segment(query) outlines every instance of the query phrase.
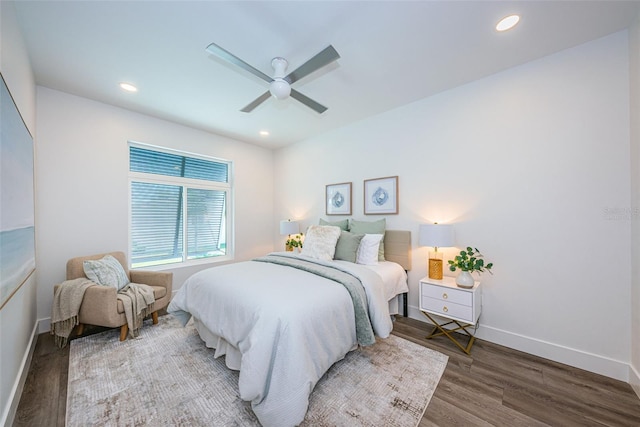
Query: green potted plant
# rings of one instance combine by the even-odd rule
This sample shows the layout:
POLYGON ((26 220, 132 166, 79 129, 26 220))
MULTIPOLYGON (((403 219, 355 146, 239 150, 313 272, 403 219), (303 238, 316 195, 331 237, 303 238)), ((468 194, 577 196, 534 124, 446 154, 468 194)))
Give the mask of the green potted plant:
POLYGON ((286 241, 285 246, 286 244, 286 250, 289 251, 293 251, 295 247, 296 248, 302 249, 303 245, 302 238, 304 233, 300 233, 289 237, 286 241))
POLYGON ((466 250, 462 250, 454 259, 448 261, 450 271, 454 272, 458 269, 462 270, 456 279, 456 284, 461 287, 466 288, 472 288, 474 285, 474 279, 470 273, 477 272, 481 273, 487 271, 492 274, 491 269, 493 266, 493 262, 485 263, 483 256, 477 248, 467 247, 466 250))

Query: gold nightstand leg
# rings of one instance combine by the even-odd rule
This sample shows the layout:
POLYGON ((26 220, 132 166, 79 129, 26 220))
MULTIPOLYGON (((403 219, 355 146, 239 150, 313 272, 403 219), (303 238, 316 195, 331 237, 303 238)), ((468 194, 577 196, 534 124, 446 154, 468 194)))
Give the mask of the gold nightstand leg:
POLYGON ((443 335, 450 339, 458 348, 468 355, 470 355, 470 351, 475 340, 475 336, 469 332, 466 328, 473 325, 462 324, 457 321, 453 320, 443 324, 439 324, 434 318, 427 313, 420 311, 433 323, 434 327, 430 334, 425 338, 428 339, 443 335), (452 334, 450 333, 461 330, 470 338, 465 348, 452 334), (453 329, 445 329, 444 327, 454 323, 458 326, 453 329))

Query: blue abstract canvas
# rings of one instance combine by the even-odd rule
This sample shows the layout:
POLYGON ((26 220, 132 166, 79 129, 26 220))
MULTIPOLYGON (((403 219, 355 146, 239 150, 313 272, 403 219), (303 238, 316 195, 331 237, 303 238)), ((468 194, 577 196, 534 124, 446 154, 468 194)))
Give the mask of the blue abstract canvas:
POLYGON ((34 186, 34 150, 32 138, 14 102, 3 78, 0 90, 0 282, 0 310, 35 270, 34 186))

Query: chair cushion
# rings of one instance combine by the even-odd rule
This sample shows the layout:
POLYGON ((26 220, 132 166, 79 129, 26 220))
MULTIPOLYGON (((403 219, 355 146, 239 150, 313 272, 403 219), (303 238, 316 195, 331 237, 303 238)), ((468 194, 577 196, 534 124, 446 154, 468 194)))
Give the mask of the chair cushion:
MULTIPOLYGON (((167 290, 165 287, 159 286, 151 286, 153 290, 155 300, 157 301, 162 298, 167 294, 167 290)), ((124 313, 124 307, 122 301, 118 299, 117 304, 117 309, 118 313, 124 313)), ((156 309, 158 308, 160 307, 156 307, 156 309)))

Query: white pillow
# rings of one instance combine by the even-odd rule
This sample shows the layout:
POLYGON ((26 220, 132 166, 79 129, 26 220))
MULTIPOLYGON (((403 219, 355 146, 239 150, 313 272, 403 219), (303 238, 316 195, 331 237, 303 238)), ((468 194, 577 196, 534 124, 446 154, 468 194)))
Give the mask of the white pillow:
POLYGON ((314 226, 309 227, 306 234, 301 255, 323 260, 332 260, 335 252, 336 245, 341 233, 341 228, 336 226, 314 226))
POLYGON ((378 252, 380 243, 384 235, 382 234, 365 234, 360 243, 357 254, 356 261, 357 264, 370 265, 374 265, 378 264, 378 252))

